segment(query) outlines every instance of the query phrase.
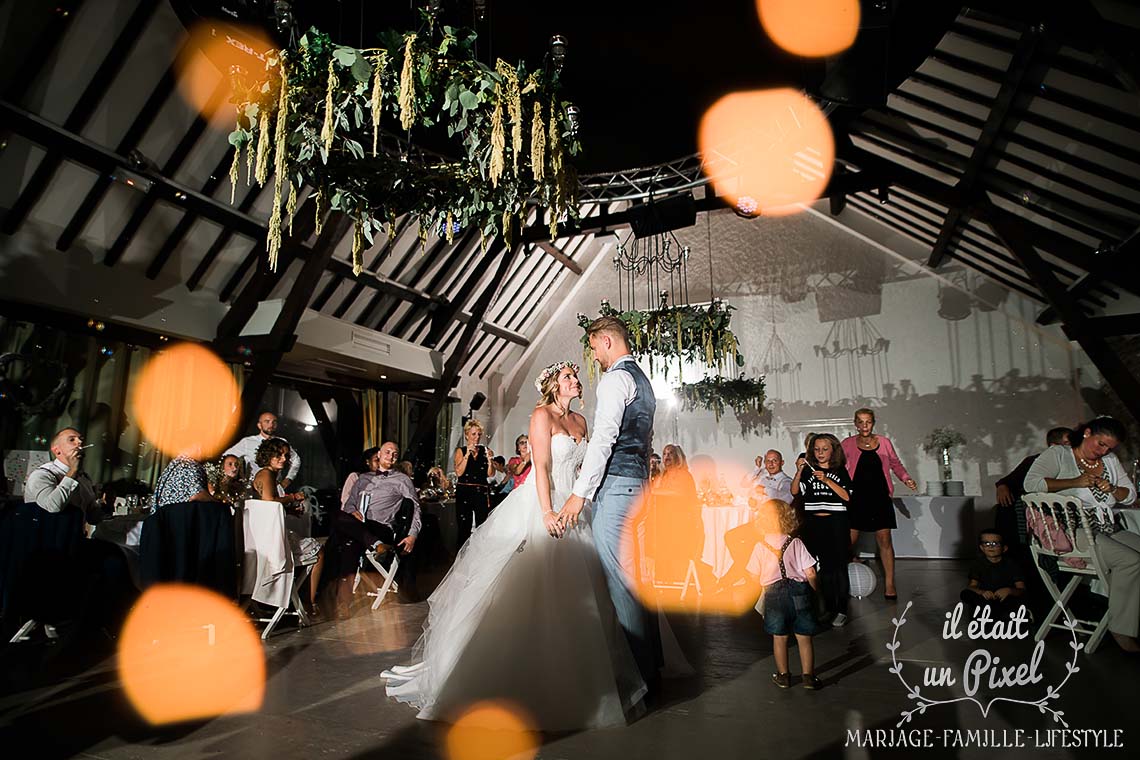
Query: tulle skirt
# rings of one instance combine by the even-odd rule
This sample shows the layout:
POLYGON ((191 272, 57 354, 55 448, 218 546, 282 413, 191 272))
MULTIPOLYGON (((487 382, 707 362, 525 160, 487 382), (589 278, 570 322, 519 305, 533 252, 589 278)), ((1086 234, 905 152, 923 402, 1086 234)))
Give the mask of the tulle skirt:
MULTIPOLYGON (((461 549, 451 570, 429 599, 429 615, 409 666, 388 672, 387 695, 419 708, 418 718, 453 722, 463 711, 486 699, 510 701, 526 722, 540 730, 563 731, 625 724, 625 715, 647 691, 615 615, 585 511, 578 527, 558 540, 546 534, 533 477, 512 491, 461 549)), ((564 500, 554 497, 552 503, 557 509, 564 500)))

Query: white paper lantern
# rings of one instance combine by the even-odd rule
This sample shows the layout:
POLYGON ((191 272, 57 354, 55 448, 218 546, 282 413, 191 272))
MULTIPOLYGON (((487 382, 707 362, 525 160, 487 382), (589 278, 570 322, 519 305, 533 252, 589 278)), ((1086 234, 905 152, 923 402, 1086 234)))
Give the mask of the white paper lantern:
POLYGON ((861 598, 868 596, 876 590, 877 578, 873 570, 865 564, 852 562, 848 564, 849 592, 852 597, 861 598))

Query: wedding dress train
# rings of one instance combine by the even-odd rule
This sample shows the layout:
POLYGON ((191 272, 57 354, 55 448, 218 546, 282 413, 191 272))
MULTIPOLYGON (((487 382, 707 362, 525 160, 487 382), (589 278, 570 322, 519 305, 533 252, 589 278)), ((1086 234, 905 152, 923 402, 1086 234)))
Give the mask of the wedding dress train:
MULTIPOLYGON (((507 700, 532 727, 553 732, 625 724, 625 716, 647 691, 614 611, 585 510, 578 526, 559 539, 549 537, 544 526, 534 474, 513 490, 462 547, 451 570, 429 599, 429 615, 413 655, 413 665, 385 671, 388 695, 418 707, 420 719, 450 721, 479 701, 507 700)), ((552 508, 559 509, 568 497, 586 449, 586 443, 560 433, 551 440, 552 508)))

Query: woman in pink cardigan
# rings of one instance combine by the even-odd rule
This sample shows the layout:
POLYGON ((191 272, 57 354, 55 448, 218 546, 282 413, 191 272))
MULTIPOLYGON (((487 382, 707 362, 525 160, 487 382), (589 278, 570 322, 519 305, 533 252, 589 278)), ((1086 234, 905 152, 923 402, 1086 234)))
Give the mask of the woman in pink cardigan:
POLYGON ((892 498, 893 492, 892 471, 913 492, 918 486, 901 463, 890 440, 884 436, 874 434, 875 412, 867 407, 855 411, 853 420, 858 434, 845 439, 841 445, 845 455, 848 472, 853 482, 852 497, 848 505, 848 512, 852 546, 856 542, 861 531, 874 532, 885 576, 885 598, 892 601, 897 599, 894 568, 894 554, 891 531, 897 527, 892 498))

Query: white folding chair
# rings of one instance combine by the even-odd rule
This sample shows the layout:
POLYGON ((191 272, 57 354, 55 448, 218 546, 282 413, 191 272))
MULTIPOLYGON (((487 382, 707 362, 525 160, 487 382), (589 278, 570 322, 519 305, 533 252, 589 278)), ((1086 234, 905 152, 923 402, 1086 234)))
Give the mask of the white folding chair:
POLYGON ((1096 547, 1087 512, 1077 498, 1057 494, 1033 493, 1023 497, 1029 529, 1031 554, 1040 576, 1054 602, 1035 634, 1035 641, 1040 641, 1054 628, 1069 631, 1069 626, 1057 620, 1062 614, 1076 621, 1075 632, 1090 637, 1084 649, 1089 655, 1095 651, 1107 630, 1108 614, 1107 609, 1097 621, 1077 618, 1069 608, 1072 596, 1083 581, 1099 581, 1106 590, 1110 588, 1109 578, 1105 575, 1104 564, 1096 547), (1041 557, 1051 557, 1056 561, 1058 574, 1070 577, 1062 590, 1058 585, 1050 572, 1041 566, 1041 557))
MULTIPOLYGON (((689 559, 684 578, 681 582, 674 580, 663 580, 657 577, 657 563, 655 558, 645 556, 645 528, 642 522, 638 536, 643 566, 642 573, 651 579, 652 586, 656 589, 681 589, 680 600, 684 600, 690 587, 694 587, 698 596, 703 594, 694 559, 689 559)), ((655 513, 652 520, 653 532, 653 542, 655 547, 660 547, 659 528, 660 520, 655 513)), ((651 502, 650 509, 656 512, 658 506, 655 499, 651 502)))
MULTIPOLYGON (((371 589, 364 595, 376 598, 371 607, 372 611, 378 609, 381 605, 386 595, 391 592, 398 592, 399 588, 395 580, 399 565, 399 554, 395 547, 389 547, 392 554, 392 559, 388 568, 384 567, 376 554, 367 548, 361 561, 353 585, 354 594, 362 581, 371 589), (369 563, 380 575, 383 580, 380 585, 375 584, 365 571, 364 562, 369 563)), ((366 515, 370 496, 366 493, 361 495, 359 510, 361 515, 366 515)))
POLYGON ((298 592, 319 558, 316 554, 301 562, 294 557, 285 526, 284 508, 279 502, 251 499, 245 501, 243 512, 243 534, 245 539, 242 578, 242 594, 249 594, 252 599, 275 609, 270 618, 258 618, 258 622, 268 623, 261 635, 262 640, 267 639, 286 614, 296 616, 300 627, 308 626, 310 622, 298 592))

